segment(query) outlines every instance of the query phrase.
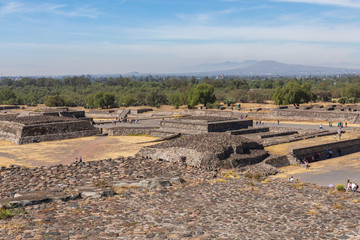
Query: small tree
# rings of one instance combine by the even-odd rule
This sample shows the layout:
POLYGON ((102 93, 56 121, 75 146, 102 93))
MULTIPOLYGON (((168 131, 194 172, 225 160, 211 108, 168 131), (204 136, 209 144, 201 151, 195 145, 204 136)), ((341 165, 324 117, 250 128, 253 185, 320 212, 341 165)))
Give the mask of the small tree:
MULTIPOLYGON (((113 94, 107 93, 99 92, 95 94, 93 98, 93 102, 92 103, 94 107, 99 108, 108 108, 114 105, 115 100, 115 96, 113 94)), ((89 102, 91 102, 90 100, 89 102)))
POLYGON ((192 89, 189 98, 189 106, 192 107, 198 104, 204 104, 206 107, 207 103, 214 103, 216 100, 216 98, 214 94, 214 88, 212 85, 208 84, 198 84, 192 89))
POLYGON ((226 97, 224 101, 224 105, 225 104, 228 106, 232 105, 230 104, 235 104, 236 102, 236 100, 234 98, 230 97, 226 97))
POLYGON ((277 88, 273 96, 273 99, 277 105, 283 105, 292 104, 296 106, 297 106, 301 103, 306 103, 311 101, 312 99, 311 86, 309 83, 305 83, 302 85, 295 81, 290 81, 285 86, 277 88))
POLYGON ((45 105, 49 107, 54 107, 65 106, 65 103, 64 98, 58 95, 53 95, 55 96, 49 96, 45 102, 45 105))

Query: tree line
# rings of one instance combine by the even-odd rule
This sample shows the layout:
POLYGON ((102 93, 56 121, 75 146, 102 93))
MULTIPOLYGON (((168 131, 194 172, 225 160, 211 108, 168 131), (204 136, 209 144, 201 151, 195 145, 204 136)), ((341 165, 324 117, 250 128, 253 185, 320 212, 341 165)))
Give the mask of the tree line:
POLYGON ((267 100, 274 100, 277 105, 298 104, 314 101, 332 101, 337 98, 340 103, 355 103, 360 101, 360 76, 355 75, 343 76, 297 78, 277 77, 272 78, 256 77, 224 77, 220 79, 213 77, 193 77, 153 76, 149 75, 137 77, 110 77, 94 78, 90 76, 73 76, 60 79, 42 77, 36 78, 25 77, 17 80, 6 78, 0 79, 0 104, 36 106, 38 104, 45 104, 49 106, 83 106, 89 108, 99 108, 122 107, 146 105, 155 107, 165 104, 176 106, 186 105, 191 108, 199 104, 215 108, 222 102, 229 105, 238 102, 252 102, 261 103, 267 100))

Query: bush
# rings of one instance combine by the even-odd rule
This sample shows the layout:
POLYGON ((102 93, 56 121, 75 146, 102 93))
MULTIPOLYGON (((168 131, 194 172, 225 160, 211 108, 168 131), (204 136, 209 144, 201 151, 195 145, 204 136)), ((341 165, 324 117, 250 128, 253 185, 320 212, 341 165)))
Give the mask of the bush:
POLYGON ((13 206, 8 207, 10 208, 6 208, 6 207, 1 209, 0 212, 0 219, 5 219, 10 218, 17 215, 24 213, 25 213, 25 210, 22 208, 16 208, 13 206))
POLYGON ((341 184, 337 184, 339 185, 336 185, 336 190, 339 191, 345 191, 345 186, 341 184))

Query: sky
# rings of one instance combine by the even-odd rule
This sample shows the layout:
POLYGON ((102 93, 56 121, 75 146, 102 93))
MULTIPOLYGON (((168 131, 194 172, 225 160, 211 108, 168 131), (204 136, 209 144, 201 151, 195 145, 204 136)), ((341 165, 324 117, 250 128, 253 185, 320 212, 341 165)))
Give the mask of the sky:
POLYGON ((274 60, 282 63, 337 67, 360 68, 360 0, 170 0, 49 0, 45 1, 35 0, 0 0, 0 76, 56 75, 83 74, 118 74, 136 71, 143 73, 172 73, 184 71, 189 67, 207 63, 218 63, 226 61, 239 62, 247 60, 274 60))

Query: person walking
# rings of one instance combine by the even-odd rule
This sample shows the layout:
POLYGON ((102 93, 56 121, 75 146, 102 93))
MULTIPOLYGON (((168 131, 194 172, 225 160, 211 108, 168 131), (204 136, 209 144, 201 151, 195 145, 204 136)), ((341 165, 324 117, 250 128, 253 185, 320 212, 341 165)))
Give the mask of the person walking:
POLYGON ((341 136, 342 132, 341 133, 341 128, 339 126, 338 131, 339 140, 341 140, 341 136))
POLYGON ((349 185, 351 185, 350 180, 351 179, 347 179, 346 190, 346 191, 350 191, 349 190, 351 186, 349 185))

